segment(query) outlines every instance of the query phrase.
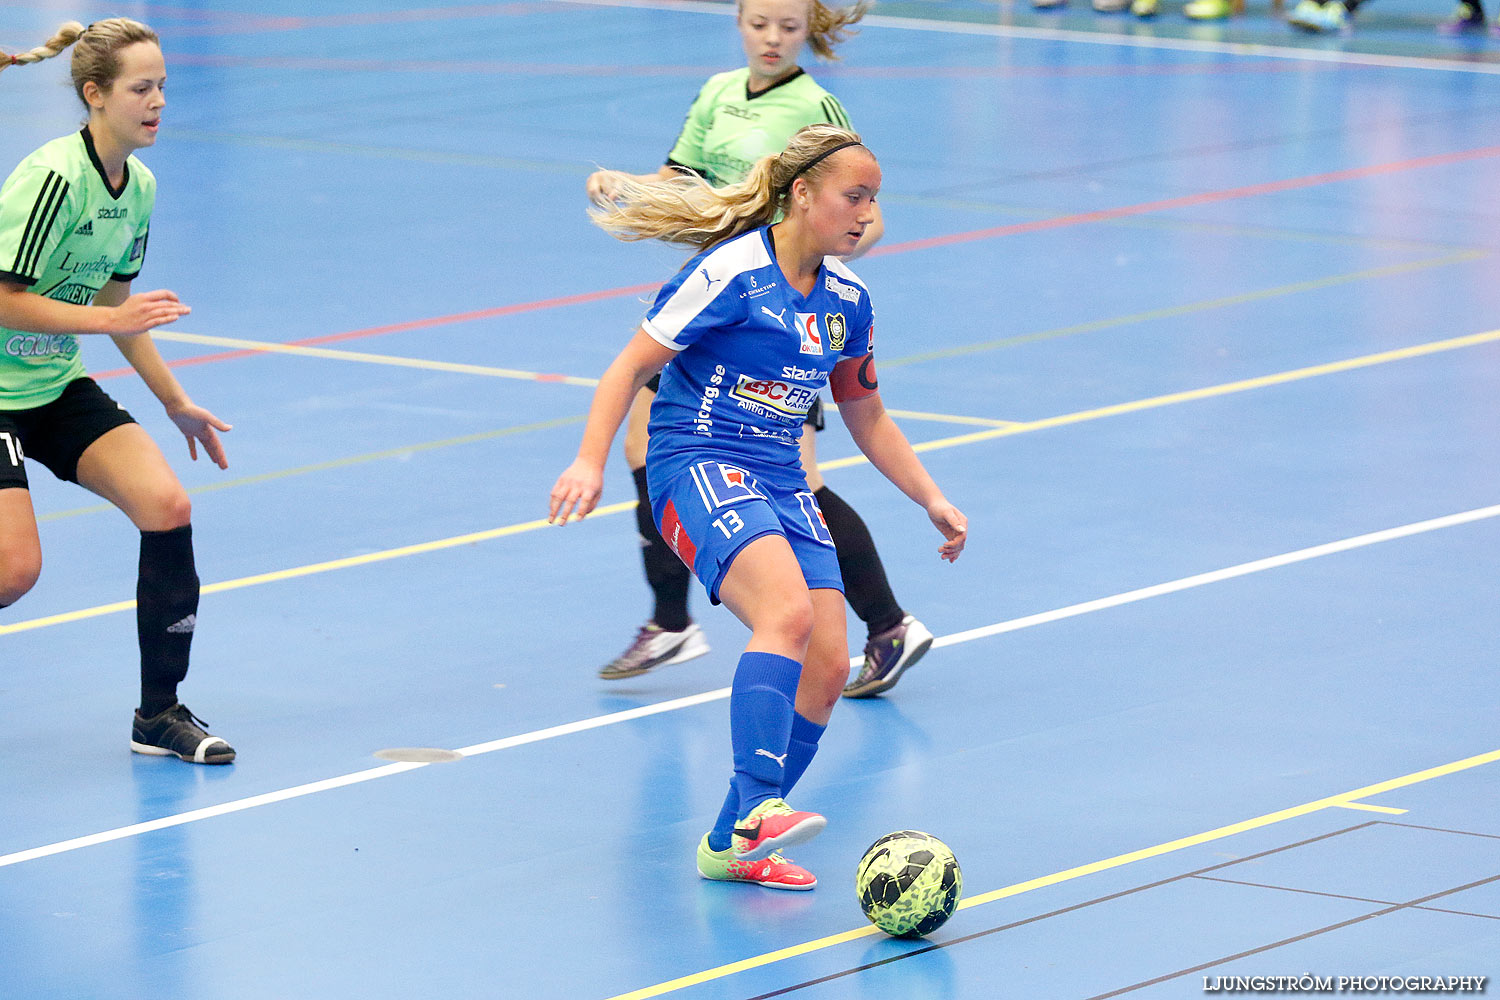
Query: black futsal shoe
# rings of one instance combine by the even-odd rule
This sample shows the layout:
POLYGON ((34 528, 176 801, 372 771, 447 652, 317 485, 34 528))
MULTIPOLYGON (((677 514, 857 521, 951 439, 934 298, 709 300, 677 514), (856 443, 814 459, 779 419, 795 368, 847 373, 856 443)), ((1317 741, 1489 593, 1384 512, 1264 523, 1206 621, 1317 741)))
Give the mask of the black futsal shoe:
POLYGON ((137 709, 133 718, 131 750, 136 753, 159 756, 175 755, 184 761, 201 764, 228 764, 236 758, 235 750, 223 739, 205 732, 206 722, 198 718, 180 702, 154 716, 144 719, 137 709))

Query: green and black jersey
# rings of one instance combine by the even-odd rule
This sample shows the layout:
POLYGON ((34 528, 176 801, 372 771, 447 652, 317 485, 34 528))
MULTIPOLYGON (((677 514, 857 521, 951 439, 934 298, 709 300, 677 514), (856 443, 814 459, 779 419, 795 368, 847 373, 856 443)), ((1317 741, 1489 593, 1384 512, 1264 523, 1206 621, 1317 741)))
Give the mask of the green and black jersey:
MULTIPOLYGON (((128 158, 120 187, 111 188, 87 127, 80 132, 48 142, 22 161, 0 188, 0 281, 23 285, 31 292, 61 301, 87 306, 109 280, 129 281, 139 273, 144 260, 156 186, 152 173, 133 156, 128 158)), ((74 336, 13 331, 0 325, 0 410, 28 409, 52 402, 69 383, 85 374, 74 336)))
POLYGON ((748 88, 749 67, 714 75, 704 84, 689 110, 684 126, 667 159, 667 165, 692 169, 715 187, 742 181, 758 159, 781 152, 792 135, 806 125, 824 123, 850 128, 849 121, 839 101, 800 69, 768 89, 751 95, 748 88))

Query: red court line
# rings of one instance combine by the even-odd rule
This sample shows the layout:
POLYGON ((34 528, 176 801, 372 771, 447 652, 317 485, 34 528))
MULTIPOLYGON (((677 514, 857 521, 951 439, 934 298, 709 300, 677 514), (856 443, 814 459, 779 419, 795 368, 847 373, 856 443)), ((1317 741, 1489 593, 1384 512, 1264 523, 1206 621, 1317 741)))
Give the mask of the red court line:
MULTIPOLYGON (((556 308, 629 295, 651 292, 660 287, 660 281, 644 284, 622 287, 416 320, 284 342, 285 346, 315 346, 350 340, 556 308)), ((266 352, 252 350, 231 350, 170 361, 167 366, 174 368, 191 366, 245 357, 260 356, 266 352)), ((128 367, 90 374, 96 380, 132 374, 133 369, 128 367)), ((555 381, 567 376, 539 374, 537 381, 555 381)))
POLYGON ((870 257, 952 245, 1004 236, 1041 231, 1168 210, 1202 205, 1350 180, 1360 179, 1426 167, 1446 165, 1500 155, 1500 146, 1490 146, 1472 150, 1424 157, 1203 193, 1115 208, 892 244, 876 248, 869 253, 870 257))
MULTIPOLYGON (((1202 193, 1120 207, 878 246, 867 255, 873 257, 953 245, 1005 236, 1042 231, 1186 207, 1190 207, 1411 170, 1500 156, 1500 146, 1490 146, 1477 149, 1429 156, 1202 193)), ((287 342, 290 346, 311 346, 561 307, 652 291, 661 283, 649 283, 541 300, 328 335, 287 342)), ((258 351, 236 350, 171 361, 168 367, 182 367, 263 354, 258 351)), ((132 369, 124 367, 92 375, 96 380, 130 374, 132 369)))

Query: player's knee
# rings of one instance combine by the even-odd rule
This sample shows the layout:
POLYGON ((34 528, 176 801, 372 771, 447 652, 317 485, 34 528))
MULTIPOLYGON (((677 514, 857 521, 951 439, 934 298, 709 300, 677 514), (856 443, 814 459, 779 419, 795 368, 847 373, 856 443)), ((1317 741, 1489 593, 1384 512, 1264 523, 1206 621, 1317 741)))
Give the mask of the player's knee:
POLYGON ((191 522, 192 510, 191 500, 181 485, 174 481, 162 486, 151 495, 141 512, 138 526, 141 530, 156 531, 166 531, 185 526, 191 522))
POLYGON ((805 598, 801 600, 792 599, 779 603, 766 626, 773 631, 786 643, 800 649, 806 649, 811 638, 814 622, 814 614, 811 601, 805 598))
POLYGON ((41 557, 39 552, 33 553, 6 553, 0 560, 0 608, 15 603, 33 587, 39 578, 41 570, 41 557))

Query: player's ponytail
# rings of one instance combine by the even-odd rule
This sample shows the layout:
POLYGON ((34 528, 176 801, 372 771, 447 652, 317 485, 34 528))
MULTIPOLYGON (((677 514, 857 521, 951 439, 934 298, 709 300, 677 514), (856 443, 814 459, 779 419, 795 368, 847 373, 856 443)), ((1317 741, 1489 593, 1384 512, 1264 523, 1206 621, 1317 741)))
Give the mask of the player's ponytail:
POLYGON ((14 65, 30 64, 57 56, 76 41, 85 30, 83 25, 75 21, 70 21, 61 25, 53 36, 41 45, 27 51, 11 54, 0 52, 0 71, 14 65))
POLYGON ((810 0, 808 19, 808 43, 818 57, 825 60, 835 60, 839 58, 834 51, 835 47, 847 39, 853 32, 848 28, 862 19, 872 6, 869 0, 863 0, 849 7, 833 8, 818 0, 810 0))
POLYGON ((773 221, 785 208, 793 182, 800 177, 813 182, 827 169, 826 158, 841 148, 861 143, 857 132, 824 123, 805 127, 795 133, 782 153, 760 159, 743 182, 716 189, 694 175, 643 183, 624 175, 615 175, 615 200, 590 210, 593 221, 620 240, 631 241, 655 239, 701 250, 773 221))

